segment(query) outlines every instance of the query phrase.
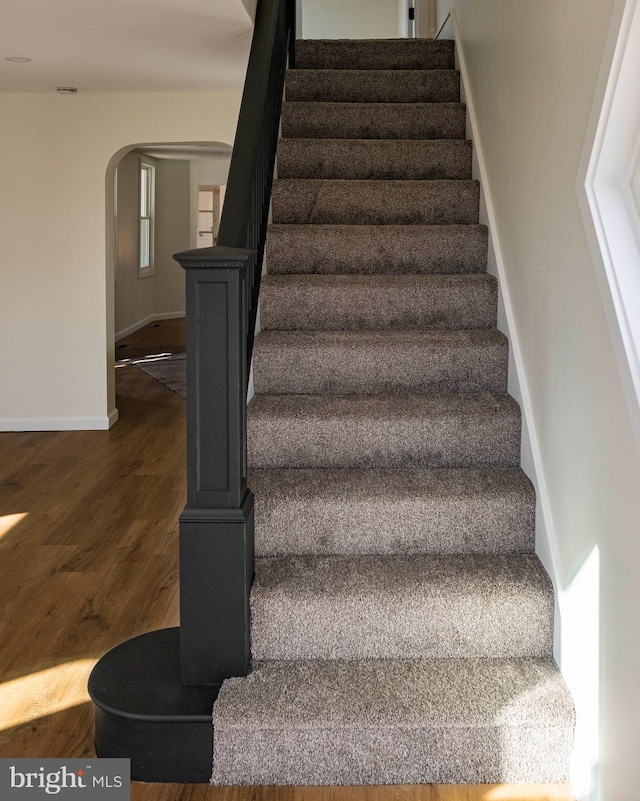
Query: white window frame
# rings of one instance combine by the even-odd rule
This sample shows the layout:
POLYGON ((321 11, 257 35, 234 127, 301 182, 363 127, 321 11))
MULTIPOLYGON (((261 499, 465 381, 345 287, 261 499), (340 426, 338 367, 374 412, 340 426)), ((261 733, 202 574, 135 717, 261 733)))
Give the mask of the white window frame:
POLYGON ((155 162, 141 156, 139 162, 138 185, 138 278, 144 278, 154 275, 155 271, 154 256, 155 252, 155 162), (142 176, 145 171, 148 176, 148 192, 146 201, 143 205, 142 182, 142 176), (143 255, 144 251, 148 252, 148 259, 143 265, 143 255), (143 238, 148 237, 147 247, 143 249, 143 238), (144 224, 148 220, 148 227, 144 224))
POLYGON ((577 191, 593 257, 599 286, 637 443, 640 448, 640 94, 637 90, 637 77, 640 72, 640 0, 618 0, 614 9, 611 29, 577 182, 577 191))

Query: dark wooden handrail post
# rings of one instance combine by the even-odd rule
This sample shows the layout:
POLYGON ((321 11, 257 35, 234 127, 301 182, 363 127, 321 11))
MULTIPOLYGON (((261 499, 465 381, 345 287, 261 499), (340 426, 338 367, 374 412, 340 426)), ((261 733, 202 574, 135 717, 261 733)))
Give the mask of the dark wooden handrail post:
POLYGON ((255 252, 243 249, 216 247, 179 253, 175 257, 186 272, 187 348, 187 504, 180 519, 180 607, 181 677, 184 684, 215 684, 230 676, 247 674, 250 657, 249 595, 253 574, 253 497, 247 486, 246 448, 247 334, 247 279, 254 267, 255 252))

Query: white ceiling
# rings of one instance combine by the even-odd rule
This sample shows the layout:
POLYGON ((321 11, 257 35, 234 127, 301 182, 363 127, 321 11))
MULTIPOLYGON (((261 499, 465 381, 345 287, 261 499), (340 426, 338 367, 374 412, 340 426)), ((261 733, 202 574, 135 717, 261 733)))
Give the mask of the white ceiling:
POLYGON ((53 92, 59 86, 77 87, 80 92, 198 91, 241 86, 244 79, 253 25, 241 0, 0 0, 0 92, 53 92), (23 64, 7 62, 6 57, 29 57, 32 63, 23 64))

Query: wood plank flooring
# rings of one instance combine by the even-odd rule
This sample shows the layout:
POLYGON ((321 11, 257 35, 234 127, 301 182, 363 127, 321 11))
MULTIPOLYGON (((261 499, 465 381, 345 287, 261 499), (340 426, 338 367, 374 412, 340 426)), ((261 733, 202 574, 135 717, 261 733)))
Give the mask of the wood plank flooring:
MULTIPOLYGON (((149 630, 178 624, 178 517, 185 503, 184 400, 128 362, 116 369, 119 422, 108 432, 0 433, 0 725, 0 757, 93 757, 93 714, 86 691, 86 680, 95 661, 114 645, 149 630)), ((575 801, 565 785, 513 786, 434 786, 374 788, 211 788, 205 785, 149 785, 133 783, 132 800, 139 801, 410 801, 575 801)), ((183 320, 154 323, 118 343, 117 360, 136 359, 163 352, 179 352, 185 349, 183 320)))

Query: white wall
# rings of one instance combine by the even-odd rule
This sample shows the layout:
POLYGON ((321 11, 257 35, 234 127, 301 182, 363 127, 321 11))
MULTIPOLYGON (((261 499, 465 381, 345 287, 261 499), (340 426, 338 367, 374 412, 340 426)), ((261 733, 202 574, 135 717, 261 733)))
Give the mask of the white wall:
POLYGON ((254 20, 256 11, 257 4, 257 0, 241 0, 244 6, 252 20, 254 20))
POLYGON ((563 668, 575 663, 583 675, 596 675, 599 688, 592 700, 600 716, 601 794, 591 796, 610 801, 625 801, 637 797, 640 773, 636 751, 640 736, 640 639, 637 635, 637 611, 640 606, 640 459, 579 206, 575 184, 615 0, 482 0, 453 0, 470 73, 470 89, 477 107, 479 136, 489 180, 485 185, 497 214, 496 242, 503 257, 513 347, 519 349, 521 393, 530 411, 528 422, 534 456, 524 455, 530 469, 536 463, 542 525, 551 538, 539 547, 555 577, 561 598, 570 596, 583 580, 583 566, 589 558, 590 600, 600 597, 599 620, 586 618, 578 605, 563 616, 563 668), (579 656, 599 624, 599 652, 580 662, 579 656), (599 574, 591 558, 599 552, 599 574))
POLYGON ((115 417, 115 399, 113 373, 113 274, 104 265, 113 263, 113 201, 108 206, 106 197, 112 197, 115 165, 132 145, 158 142, 233 141, 240 99, 240 91, 199 93, 82 94, 66 97, 55 94, 0 94, 0 217, 2 229, 0 237, 0 363, 4 375, 0 400, 0 429, 104 428, 115 417))
POLYGON ((440 30, 446 19, 452 6, 456 5, 455 0, 435 0, 436 6, 436 33, 440 30))
POLYGON ((394 38, 399 37, 399 6, 403 5, 403 0, 303 0, 302 9, 302 38, 394 38))
POLYGON ((154 316, 159 317, 176 316, 185 312, 185 272, 173 258, 173 254, 191 248, 190 181, 190 162, 186 160, 158 159, 156 163, 156 224, 155 247, 154 302, 154 316))

